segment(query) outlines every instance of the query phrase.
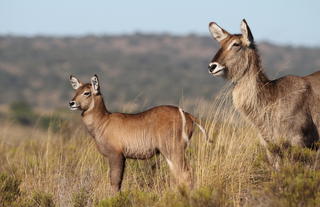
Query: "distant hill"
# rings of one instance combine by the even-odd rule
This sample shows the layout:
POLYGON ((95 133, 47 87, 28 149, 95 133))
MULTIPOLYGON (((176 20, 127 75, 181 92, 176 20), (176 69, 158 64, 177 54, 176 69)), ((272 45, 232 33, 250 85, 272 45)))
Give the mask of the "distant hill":
MULTIPOLYGON (((35 106, 52 109, 66 106, 73 92, 68 81, 69 74, 73 74, 85 82, 94 74, 98 74, 102 83, 102 88, 106 102, 114 108, 120 103, 134 101, 145 104, 146 106, 160 104, 177 104, 181 98, 201 98, 210 99, 221 88, 224 83, 221 79, 211 77, 207 71, 207 65, 217 50, 218 46, 211 38, 207 37, 191 35, 187 36, 157 35, 137 34, 133 35, 113 36, 94 36, 58 38, 54 37, 22 37, 4 36, 0 37, 0 104, 8 104, 16 101, 23 100, 35 106)), ((258 47, 262 56, 262 62, 269 77, 276 77, 286 74, 304 75, 320 69, 320 48, 314 48, 279 46, 268 43, 259 43, 258 47)))

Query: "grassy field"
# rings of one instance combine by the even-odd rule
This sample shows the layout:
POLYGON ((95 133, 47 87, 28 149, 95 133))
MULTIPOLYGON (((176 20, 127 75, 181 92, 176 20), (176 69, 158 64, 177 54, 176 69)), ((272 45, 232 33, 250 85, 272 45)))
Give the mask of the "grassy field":
POLYGON ((104 207, 109 206, 157 206, 161 207, 208 206, 320 206, 320 162, 319 153, 307 149, 289 148, 281 148, 282 166, 280 170, 276 171, 267 163, 264 151, 259 144, 258 132, 237 114, 233 109, 225 92, 209 104, 198 101, 190 112, 199 117, 213 143, 209 144, 205 142, 201 133, 197 130, 193 137, 187 153, 195 183, 193 191, 183 187, 176 187, 172 181, 168 167, 163 157, 159 156, 147 161, 128 160, 122 188, 123 192, 112 196, 108 174, 109 169, 106 159, 98 153, 92 138, 88 135, 81 123, 79 114, 75 115, 70 112, 66 119, 52 122, 46 130, 36 124, 28 127, 20 125, 10 119, 6 119, 1 122, 0 135, 0 206, 47 206, 75 207, 94 206, 104 207))

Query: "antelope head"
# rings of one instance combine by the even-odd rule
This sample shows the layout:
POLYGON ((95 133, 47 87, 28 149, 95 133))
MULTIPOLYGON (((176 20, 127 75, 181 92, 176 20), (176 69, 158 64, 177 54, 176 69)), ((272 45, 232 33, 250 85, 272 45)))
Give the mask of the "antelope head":
POLYGON ((87 110, 93 105, 94 101, 94 97, 100 95, 100 90, 99 83, 97 75, 94 75, 91 79, 91 83, 89 83, 83 84, 80 80, 75 77, 71 75, 70 77, 70 81, 71 85, 75 91, 75 94, 71 101, 69 102, 69 106, 71 110, 78 110, 85 111, 87 110))
POLYGON ((245 73, 251 63, 251 59, 255 52, 254 38, 253 37, 250 29, 246 21, 243 19, 241 23, 241 34, 231 34, 229 33, 214 22, 209 23, 209 28, 211 35, 220 43, 220 48, 209 64, 209 73, 215 76, 221 76, 227 79, 236 80, 242 77, 245 73))

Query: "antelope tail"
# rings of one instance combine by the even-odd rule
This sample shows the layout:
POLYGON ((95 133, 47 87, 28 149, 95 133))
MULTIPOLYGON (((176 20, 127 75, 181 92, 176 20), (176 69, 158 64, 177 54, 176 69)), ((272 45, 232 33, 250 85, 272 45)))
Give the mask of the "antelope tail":
POLYGON ((214 143, 213 142, 212 140, 209 140, 208 136, 204 128, 200 123, 200 122, 197 118, 190 114, 188 114, 194 123, 200 130, 203 134, 206 141, 210 143, 214 143))

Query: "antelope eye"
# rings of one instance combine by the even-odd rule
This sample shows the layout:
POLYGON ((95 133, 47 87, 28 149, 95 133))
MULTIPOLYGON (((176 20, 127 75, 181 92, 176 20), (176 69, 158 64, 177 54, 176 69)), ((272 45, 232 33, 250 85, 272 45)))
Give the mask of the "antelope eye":
POLYGON ((237 47, 241 46, 240 45, 239 43, 235 42, 235 44, 234 42, 232 46, 237 47))
POLYGON ((82 95, 89 96, 90 94, 90 92, 86 92, 82 95))

